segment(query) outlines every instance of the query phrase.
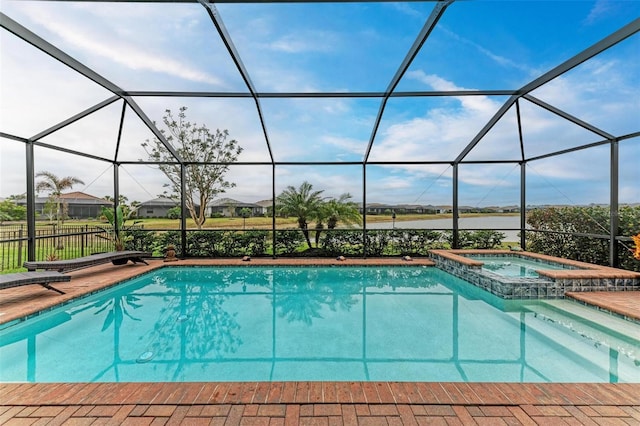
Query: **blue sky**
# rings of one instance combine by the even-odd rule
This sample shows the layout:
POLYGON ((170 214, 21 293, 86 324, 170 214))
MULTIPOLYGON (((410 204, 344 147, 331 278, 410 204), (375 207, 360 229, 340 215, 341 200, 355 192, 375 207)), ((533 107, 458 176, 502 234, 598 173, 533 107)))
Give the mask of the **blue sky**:
MULTIPOLYGON (((434 2, 411 3, 222 4, 216 5, 257 92, 384 92, 433 8, 434 2)), ((126 90, 248 92, 201 4, 42 2, 0 0, 0 11, 126 90)), ((640 16, 640 1, 622 1, 462 1, 451 4, 398 85, 397 91, 517 89, 640 16)), ((1 29, 0 36, 0 132, 27 138, 109 97, 110 93, 1 29)), ((260 100, 275 160, 285 162, 332 161, 362 161, 381 100, 377 98, 262 99, 260 100)), ((390 98, 369 157, 370 161, 452 161, 505 102, 506 96, 390 98)), ((532 95, 616 136, 640 131, 640 35, 635 35, 536 90, 532 95)), ((529 163, 527 170, 528 204, 608 203, 609 148, 605 146, 529 163)), ((253 99, 236 99, 139 97, 135 99, 151 119, 161 123, 164 110, 188 106, 189 120, 225 130, 245 148, 239 160, 247 163, 270 161, 253 99)), ((451 165, 383 165, 367 167, 367 202, 451 204, 451 165)), ((460 165, 460 204, 475 206, 519 204, 520 167, 514 164, 460 165)), ((526 156, 535 156, 600 140, 598 136, 564 120, 524 99, 520 104, 526 156)), ((114 155, 122 104, 117 103, 42 140, 47 143, 111 159, 114 155)), ((307 180, 330 196, 350 192, 359 202, 363 186, 362 166, 279 166, 276 170, 276 190, 307 180)), ((86 181, 73 189, 101 196, 112 193, 113 170, 110 164, 36 147, 36 171, 47 170, 61 176, 72 175, 86 181)), ((520 155, 516 116, 513 107, 466 158, 470 160, 517 160, 520 155)), ((228 176, 238 186, 226 195, 249 202, 271 197, 271 166, 233 166, 228 176)), ((0 142, 0 197, 25 192, 24 145, 3 138, 0 142)), ((142 202, 161 194, 164 177, 150 166, 127 165, 120 167, 121 193, 142 202)), ((639 202, 640 137, 620 142, 620 201, 639 202)), ((140 144, 152 136, 129 109, 126 114, 118 160, 131 161, 147 158, 140 144)))

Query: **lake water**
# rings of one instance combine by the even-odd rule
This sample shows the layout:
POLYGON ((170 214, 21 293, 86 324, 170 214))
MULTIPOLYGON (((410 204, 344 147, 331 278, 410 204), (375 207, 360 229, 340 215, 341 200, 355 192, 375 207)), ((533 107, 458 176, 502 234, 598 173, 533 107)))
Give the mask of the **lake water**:
MULTIPOLYGON (((459 229, 493 229, 497 230, 507 228, 520 228, 520 216, 484 216, 480 217, 459 218, 459 229)), ((395 228, 400 229, 451 229, 453 225, 453 219, 448 218, 446 219, 414 220, 410 221, 395 221, 395 228)), ((367 224, 367 229, 392 229, 394 223, 390 222, 375 223, 367 224)), ((515 230, 513 231, 502 231, 506 236, 505 241, 519 241, 518 235, 519 231, 515 230)))

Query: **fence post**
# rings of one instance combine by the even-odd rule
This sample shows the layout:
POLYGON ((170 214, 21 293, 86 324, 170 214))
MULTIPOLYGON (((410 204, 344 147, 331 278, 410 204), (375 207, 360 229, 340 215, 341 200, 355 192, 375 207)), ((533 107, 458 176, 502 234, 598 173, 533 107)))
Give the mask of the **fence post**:
POLYGON ((22 260, 23 240, 22 242, 23 230, 23 225, 21 225, 19 230, 18 233, 19 240, 18 241, 18 266, 21 267, 23 263, 22 260))
POLYGON ((87 243, 88 234, 87 236, 88 230, 88 225, 85 225, 85 230, 81 238, 82 243, 81 244, 81 257, 85 256, 85 246, 87 243))

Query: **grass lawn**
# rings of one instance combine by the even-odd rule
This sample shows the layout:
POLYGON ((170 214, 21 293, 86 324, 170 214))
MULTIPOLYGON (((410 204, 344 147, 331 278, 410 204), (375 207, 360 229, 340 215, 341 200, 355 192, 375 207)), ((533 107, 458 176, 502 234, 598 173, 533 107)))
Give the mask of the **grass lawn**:
MULTIPOLYGON (((271 229, 272 225, 272 217, 252 217, 244 219, 240 217, 224 218, 208 218, 203 226, 203 229, 245 229, 271 229)), ((145 218, 135 220, 145 227, 143 228, 160 230, 171 229, 180 229, 180 221, 177 219, 155 218, 145 218)), ((395 220, 396 222, 420 220, 426 220, 452 218, 452 214, 409 214, 405 215, 397 215, 395 220)), ((288 218, 280 218, 279 216, 276 220, 276 229, 297 228, 297 219, 292 217, 288 218)), ((460 214, 461 218, 489 216, 518 216, 520 213, 494 213, 488 214, 478 213, 460 214)), ((390 215, 367 215, 367 223, 393 222, 390 215)), ((85 225, 101 225, 100 221, 84 221, 68 220, 64 224, 85 225)), ((196 227, 192 219, 188 218, 186 222, 188 229, 195 229, 196 227)), ((129 220, 126 225, 131 225, 133 221, 129 220)), ((310 228, 313 229, 313 220, 310 224, 310 228)), ((39 225, 44 223, 38 222, 39 225)))

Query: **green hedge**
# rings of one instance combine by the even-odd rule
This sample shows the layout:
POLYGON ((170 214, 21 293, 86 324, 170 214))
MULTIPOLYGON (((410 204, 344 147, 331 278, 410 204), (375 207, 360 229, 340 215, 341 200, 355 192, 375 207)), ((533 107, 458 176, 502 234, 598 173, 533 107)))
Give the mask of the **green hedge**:
MULTIPOLYGON (((252 230, 250 231, 191 231, 187 232, 187 252, 190 257, 233 257, 249 255, 250 256, 260 256, 266 254, 268 245, 267 241, 271 231, 259 230, 252 230)), ((184 252, 181 243, 180 231, 169 231, 159 235, 158 240, 158 245, 164 249, 167 245, 172 244, 176 247, 177 256, 182 256, 184 252)))
MULTIPOLYGON (((569 233, 608 235, 610 227, 610 211, 608 207, 594 206, 587 207, 570 207, 535 209, 528 212, 527 217, 527 223, 534 229, 547 232, 527 232, 527 250, 535 252, 602 265, 609 265, 609 240, 605 238, 597 238, 564 234, 569 233)), ((628 238, 640 232, 640 207, 623 206, 619 210, 619 230, 618 234, 628 238)), ((630 270, 640 271, 640 261, 634 259, 630 250, 634 244, 629 241, 619 241, 617 245, 620 267, 630 270)))
POLYGON ((275 251, 277 255, 290 255, 296 252, 301 245, 306 244, 304 236, 300 230, 292 229, 288 230, 282 230, 276 232, 276 247, 275 251))
MULTIPOLYGON (((213 257, 262 256, 273 255, 272 238, 271 231, 263 230, 237 231, 217 230, 187 231, 187 252, 190 257, 213 257)), ((276 230, 275 255, 280 256, 308 256, 331 257, 342 255, 347 256, 364 256, 363 230, 323 230, 318 247, 308 249, 303 233, 298 229, 276 230)), ((427 256, 430 249, 450 248, 451 235, 445 232, 429 230, 412 230, 394 229, 392 230, 369 230, 366 235, 368 248, 366 256, 395 256, 400 255, 427 256)), ((137 230, 128 234, 134 237, 127 245, 128 249, 151 251, 158 255, 164 254, 164 249, 170 244, 174 245, 178 256, 183 256, 180 231, 175 230, 157 233, 151 231, 137 230)), ((460 231, 461 240, 466 248, 494 248, 500 246, 504 234, 493 231, 460 231)))

